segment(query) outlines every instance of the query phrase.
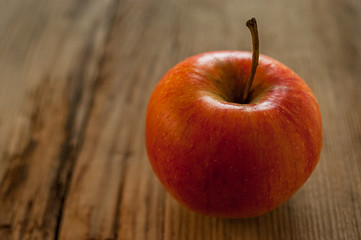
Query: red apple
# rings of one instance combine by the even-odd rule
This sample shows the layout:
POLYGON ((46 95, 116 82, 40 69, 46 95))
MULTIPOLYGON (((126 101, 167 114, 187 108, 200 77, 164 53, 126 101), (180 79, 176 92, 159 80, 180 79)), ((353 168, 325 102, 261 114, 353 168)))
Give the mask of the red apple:
MULTIPOLYGON (((306 182, 317 163, 320 155, 322 143, 322 130, 319 106, 311 90, 299 76, 283 64, 267 56, 261 55, 253 83, 251 78, 256 68, 252 66, 252 53, 237 51, 221 51, 200 54, 189 58, 176 65, 163 77, 156 87, 149 101, 146 117, 146 148, 153 169, 163 185, 179 202, 193 210, 203 214, 220 217, 241 218, 258 216, 273 209, 291 197, 306 182)), ((257 47, 254 40, 254 50, 253 65, 257 66, 257 47)))

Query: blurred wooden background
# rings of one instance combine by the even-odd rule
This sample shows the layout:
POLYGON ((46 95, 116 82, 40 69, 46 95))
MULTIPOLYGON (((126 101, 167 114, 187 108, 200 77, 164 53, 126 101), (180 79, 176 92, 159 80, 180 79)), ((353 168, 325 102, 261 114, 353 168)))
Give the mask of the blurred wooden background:
POLYGON ((246 1, 232 0, 225 1, 211 0, 186 1, 166 0, 34 0, 10 1, 0 0, 0 239, 119 239, 123 240, 214 239, 220 240, 263 239, 361 239, 361 0, 246 1), (324 143, 320 161, 309 181, 287 202, 275 210, 261 217, 239 220, 219 219, 201 216, 182 207, 166 193, 153 173, 147 159, 144 143, 144 125, 147 102, 154 87, 165 72, 178 62, 197 53, 215 50, 251 50, 251 37, 244 23, 252 16, 256 16, 259 23, 261 52, 287 64, 306 81, 318 98, 323 118, 324 143))

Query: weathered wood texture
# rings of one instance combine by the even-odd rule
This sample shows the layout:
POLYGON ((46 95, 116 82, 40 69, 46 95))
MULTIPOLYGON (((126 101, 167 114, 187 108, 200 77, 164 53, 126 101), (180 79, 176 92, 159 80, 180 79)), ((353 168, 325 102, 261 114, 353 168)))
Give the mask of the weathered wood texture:
POLYGON ((361 81, 361 2, 353 0, 255 1, 230 1, 104 0, 99 1, 83 0, 74 1, 66 0, 31 0, 27 1, 0 1, 0 239, 119 239, 123 240, 144 239, 238 239, 361 239, 361 81), (144 126, 146 105, 154 86, 167 70, 186 57, 205 51, 233 49, 251 50, 251 38, 244 22, 253 14, 258 19, 260 34, 261 53, 274 57, 292 68, 308 83, 318 99, 323 117, 324 141, 320 162, 310 179, 289 201, 266 215, 251 219, 233 220, 204 217, 182 207, 166 193, 153 173, 147 159, 144 143, 144 126))
POLYGON ((110 24, 114 6, 112 1, 2 1, 0 8, 1 15, 0 22, 0 156, 0 239, 51 239, 56 237, 60 225, 64 202, 78 153, 82 143, 85 129, 89 119, 89 112, 92 105, 99 67, 104 51, 105 42, 110 24))

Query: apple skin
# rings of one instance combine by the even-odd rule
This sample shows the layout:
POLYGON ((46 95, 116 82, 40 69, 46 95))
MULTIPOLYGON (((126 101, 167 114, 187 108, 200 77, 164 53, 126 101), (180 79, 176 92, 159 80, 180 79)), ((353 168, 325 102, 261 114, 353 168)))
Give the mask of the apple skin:
POLYGON ((318 162, 322 145, 322 127, 320 110, 316 99, 310 89, 302 79, 288 67, 269 57, 260 55, 258 68, 251 88, 247 104, 239 104, 251 67, 252 53, 237 51, 220 51, 200 54, 189 58, 179 63, 168 72, 157 85, 149 101, 146 116, 146 147, 151 166, 166 190, 185 206, 199 213, 216 217, 237 218, 255 217, 270 211, 290 198, 307 180, 318 162))

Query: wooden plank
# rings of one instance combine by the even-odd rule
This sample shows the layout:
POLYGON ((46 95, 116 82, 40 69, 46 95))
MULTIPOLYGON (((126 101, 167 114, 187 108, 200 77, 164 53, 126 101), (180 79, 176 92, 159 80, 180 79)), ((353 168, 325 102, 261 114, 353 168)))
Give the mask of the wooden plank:
POLYGON ((0 81, 0 239, 198 239, 361 239, 361 113, 358 109, 361 95, 359 80, 361 73, 361 30, 358 25, 361 21, 361 2, 352 0, 318 1, 244 1, 230 0, 225 2, 213 0, 205 1, 128 0, 84 1, 32 1, 26 3, 0 2, 0 81), (144 143, 144 127, 146 104, 155 85, 165 72, 178 62, 189 56, 205 51, 235 49, 251 50, 251 38, 244 22, 253 14, 258 19, 262 52, 283 62, 297 72, 311 87, 319 101, 324 125, 324 144, 320 162, 310 179, 289 201, 268 214, 253 219, 219 219, 199 215, 179 205, 162 187, 152 171, 147 159, 144 143), (103 56, 103 48, 110 24, 112 25, 103 56))
MULTIPOLYGON (((146 160, 144 145, 144 114, 146 106, 146 97, 150 94, 152 87, 164 69, 159 65, 154 64, 169 53, 170 48, 163 45, 162 40, 166 35, 160 35, 152 34, 152 28, 148 29, 143 24, 150 24, 158 14, 164 14, 170 18, 171 13, 162 8, 163 3, 154 1, 122 1, 119 6, 114 28, 110 35, 111 37, 107 47, 94 103, 90 116, 89 125, 85 135, 85 141, 75 168, 70 190, 66 201, 64 215, 59 239, 127 239, 147 239, 150 235, 152 239, 161 239, 163 223, 164 193, 156 181, 146 160), (152 43, 158 43, 153 47, 160 51, 155 54, 153 48, 145 47, 144 39, 152 43), (137 226, 136 232, 140 235, 134 235, 133 226, 137 226)), ((159 32, 163 29, 168 32, 170 25, 158 18, 159 32)))
POLYGON ((73 165, 82 142, 85 128, 92 103, 99 62, 102 56, 104 44, 113 10, 114 1, 34 1, 2 1, 0 7, 1 11, 0 32, 0 110, 1 114, 0 139, 0 239, 47 239, 56 238, 62 214, 63 200, 67 191, 73 165))

